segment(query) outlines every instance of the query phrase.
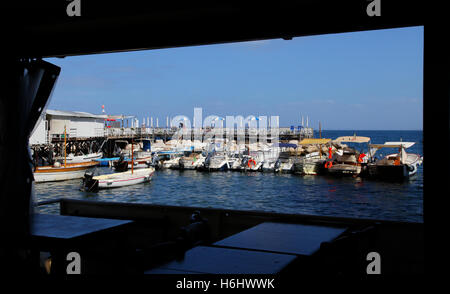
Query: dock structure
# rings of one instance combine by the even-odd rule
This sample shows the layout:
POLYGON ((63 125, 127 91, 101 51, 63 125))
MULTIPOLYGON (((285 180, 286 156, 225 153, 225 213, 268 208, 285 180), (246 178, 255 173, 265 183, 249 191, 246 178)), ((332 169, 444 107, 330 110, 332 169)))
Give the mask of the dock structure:
MULTIPOLYGON (((232 138, 237 141, 238 133, 236 130, 218 129, 210 128, 202 129, 198 134, 196 129, 192 129, 188 131, 173 127, 171 128, 131 128, 111 129, 107 129, 105 133, 105 138, 114 139, 131 139, 131 137, 135 138, 162 139, 163 141, 170 140, 175 136, 182 133, 184 139, 191 140, 198 138, 204 139, 213 136, 218 137, 218 135, 224 138, 232 138)), ((295 130, 285 127, 281 127, 272 133, 271 130, 266 130, 260 131, 257 129, 245 129, 244 132, 246 142, 250 139, 256 141, 260 138, 265 137, 270 142, 272 138, 277 136, 280 140, 300 140, 306 138, 312 138, 314 135, 314 130, 311 128, 304 128, 300 130, 295 130)))
MULTIPOLYGON (((171 140, 176 134, 180 132, 180 129, 176 128, 122 128, 118 129, 107 129, 103 132, 93 136, 73 136, 67 134, 67 142, 78 141, 80 142, 107 139, 129 139, 134 138, 161 139, 165 141, 171 140)), ((245 140, 254 139, 256 141, 263 136, 268 137, 269 143, 271 138, 277 135, 280 140, 300 140, 306 138, 312 138, 314 133, 313 129, 311 128, 306 131, 298 131, 287 128, 279 128, 277 134, 273 134, 269 131, 264 132, 263 134, 257 131, 253 132, 249 130, 245 131, 245 140)), ((223 138, 229 138, 226 130, 221 130, 207 129, 201 133, 202 139, 213 135, 217 137, 217 134, 221 134, 223 138)), ((193 129, 187 133, 183 131, 183 138, 194 140, 198 136, 193 129)), ((57 143, 64 142, 64 136, 54 136, 47 141, 50 143, 57 143)), ((233 132, 234 140, 236 140, 238 136, 237 132, 233 132)))
POLYGON ((190 140, 209 138, 213 135, 217 138, 222 135, 222 137, 237 140, 238 134, 245 135, 246 140, 253 140, 257 141, 258 138, 267 138, 270 143, 270 138, 276 137, 282 140, 300 140, 304 138, 312 138, 314 134, 314 130, 306 125, 306 127, 301 126, 296 127, 261 128, 248 128, 233 129, 217 127, 213 127, 185 129, 179 126, 174 126, 170 123, 169 117, 166 118, 166 127, 160 127, 158 119, 156 117, 156 127, 153 126, 153 117, 147 117, 147 125, 144 118, 141 125, 134 116, 115 115, 107 115, 105 114, 97 115, 84 112, 52 110, 47 110, 45 114, 42 114, 33 133, 30 138, 30 145, 43 145, 59 143, 66 141, 71 142, 101 141, 107 139, 122 139, 141 138, 170 140, 178 134, 183 133, 183 137, 190 140))
POLYGON ((34 131, 30 138, 29 142, 32 149, 47 152, 51 149, 58 156, 65 148, 71 152, 84 154, 101 149, 105 155, 113 154, 115 142, 119 140, 131 142, 131 140, 148 139, 152 141, 161 140, 165 142, 176 139, 204 141, 211 138, 226 138, 230 140, 250 142, 264 142, 271 143, 276 140, 284 142, 314 137, 314 129, 307 126, 289 127, 266 128, 242 127, 233 129, 213 126, 204 128, 195 127, 186 129, 183 125, 173 126, 168 117, 166 119, 166 127, 160 127, 158 118, 156 118, 156 126, 153 125, 153 117, 143 118, 141 125, 135 116, 115 115, 108 115, 104 114, 97 115, 84 112, 52 110, 47 110, 40 118, 34 131))
MULTIPOLYGON (((161 139, 164 143, 175 138, 182 132, 184 140, 198 140, 203 141, 209 138, 226 138, 234 140, 238 140, 238 135, 236 131, 232 132, 229 136, 226 129, 205 129, 198 133, 193 129, 188 131, 173 127, 171 128, 143 128, 105 128, 103 132, 97 132, 92 136, 73 136, 68 132, 65 139, 64 136, 51 136, 46 143, 34 144, 30 143, 32 149, 40 149, 47 150, 48 146, 52 146, 56 156, 61 155, 61 150, 64 150, 64 142, 66 142, 66 148, 72 152, 78 152, 87 153, 92 151, 96 151, 100 148, 106 156, 112 156, 115 146, 115 142, 121 140, 129 143, 133 140, 145 139, 149 139, 153 142, 161 139)), ((293 130, 290 128, 282 127, 275 131, 267 130, 260 131, 257 129, 246 129, 242 134, 245 142, 253 142, 264 141, 268 143, 273 143, 275 138, 282 142, 287 142, 291 140, 301 140, 305 138, 313 138, 314 132, 312 128, 297 130, 293 130)))

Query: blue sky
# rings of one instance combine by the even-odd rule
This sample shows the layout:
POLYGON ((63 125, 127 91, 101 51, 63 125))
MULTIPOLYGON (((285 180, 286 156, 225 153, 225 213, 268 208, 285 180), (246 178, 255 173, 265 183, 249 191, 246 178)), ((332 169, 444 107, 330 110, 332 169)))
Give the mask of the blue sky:
POLYGON ((160 125, 165 125, 166 116, 186 115, 192 119, 194 107, 203 107, 203 119, 208 115, 243 115, 278 115, 282 126, 298 125, 302 116, 309 116, 310 125, 317 129, 319 120, 323 129, 378 130, 422 130, 423 120, 423 27, 406 28, 302 37, 286 41, 281 39, 225 44, 68 57, 45 59, 63 68, 48 108, 53 109, 101 113, 101 105, 105 105, 107 114, 136 115, 140 121, 144 117, 159 117, 160 125))

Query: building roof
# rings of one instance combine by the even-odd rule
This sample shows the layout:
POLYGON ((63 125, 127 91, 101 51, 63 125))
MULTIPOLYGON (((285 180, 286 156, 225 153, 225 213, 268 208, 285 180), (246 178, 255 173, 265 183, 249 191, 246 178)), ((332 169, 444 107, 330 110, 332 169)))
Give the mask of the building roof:
POLYGON ((93 118, 104 119, 108 117, 105 115, 97 115, 85 112, 69 111, 52 110, 48 109, 45 114, 57 116, 74 117, 78 117, 93 118))

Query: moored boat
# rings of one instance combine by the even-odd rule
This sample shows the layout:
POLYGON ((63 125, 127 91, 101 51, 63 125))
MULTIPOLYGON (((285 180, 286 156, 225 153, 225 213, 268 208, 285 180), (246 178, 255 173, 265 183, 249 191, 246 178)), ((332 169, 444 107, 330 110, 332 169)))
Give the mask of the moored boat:
POLYGON ((75 156, 73 153, 67 155, 66 158, 62 157, 63 158, 57 158, 55 159, 61 163, 64 163, 65 160, 68 163, 74 163, 89 162, 95 160, 101 159, 103 157, 103 153, 101 152, 95 152, 97 153, 92 153, 80 155, 75 156))
POLYGON ((163 168, 170 169, 178 169, 179 167, 179 162, 181 158, 181 154, 177 154, 179 153, 175 154, 171 154, 169 158, 169 159, 163 161, 162 166, 163 168))
MULTIPOLYGON (((369 156, 362 152, 360 152, 354 148, 344 147, 343 149, 339 150, 325 163, 325 167, 327 171, 330 175, 339 176, 350 176, 357 177, 363 172, 366 165, 368 161, 369 156)), ((347 136, 339 137, 333 141, 339 144, 344 142, 348 143, 356 143, 361 144, 370 142, 370 137, 365 137, 359 136, 353 135, 355 136, 347 136)))
POLYGON ((91 162, 71 163, 66 163, 65 165, 58 162, 51 166, 41 166, 35 167, 34 174, 34 181, 38 183, 41 182, 46 182, 61 181, 82 178, 86 171, 86 170, 94 167, 98 165, 98 162, 90 161, 91 162))
POLYGON ((204 165, 205 169, 209 171, 214 171, 225 170, 229 169, 229 160, 228 156, 226 152, 212 152, 207 158, 204 165))
POLYGON ((196 169, 202 165, 204 164, 206 158, 200 153, 192 153, 188 156, 184 156, 180 158, 179 163, 179 168, 182 169, 191 170, 196 169))
POLYGON ((293 166, 294 173, 304 175, 315 175, 319 174, 321 169, 326 161, 326 157, 318 152, 313 152, 300 157, 294 161, 294 168, 293 166))
POLYGON ((98 162, 94 161, 90 161, 74 163, 67 163, 66 142, 67 135, 66 132, 66 126, 64 129, 64 155, 63 162, 61 163, 57 161, 51 166, 35 166, 33 174, 35 182, 48 182, 69 180, 73 179, 82 178, 85 173, 87 169, 89 169, 98 165, 98 162))
POLYGON ((398 153, 390 154, 379 160, 372 162, 367 165, 369 177, 379 179, 386 180, 399 181, 407 179, 411 177, 417 173, 418 166, 422 164, 423 158, 418 154, 408 153, 405 151, 416 143, 412 142, 387 142, 383 144, 373 144, 368 145, 375 150, 372 155, 381 148, 398 148, 398 153))
POLYGON ((121 187, 126 186, 138 184, 150 181, 152 177, 155 170, 152 166, 150 168, 131 170, 125 172, 93 176, 93 174, 87 173, 84 175, 83 184, 83 189, 86 191, 94 192, 100 189, 104 189, 121 187))
POLYGON ((259 171, 262 167, 263 162, 256 156, 246 155, 244 155, 242 159, 241 166, 241 170, 250 171, 259 171))
POLYGON ((277 158, 273 166, 273 172, 287 173, 291 173, 293 170, 294 161, 294 157, 293 154, 297 154, 297 149, 298 145, 297 144, 289 143, 277 143, 272 145, 272 147, 279 148, 276 150, 279 150, 277 158))
POLYGON ((290 157, 286 156, 282 153, 281 153, 279 158, 278 159, 275 163, 274 168, 274 172, 287 173, 291 173, 293 170, 294 163, 294 159, 290 157))
POLYGON ((228 158, 229 162, 229 166, 230 170, 236 171, 241 170, 242 166, 241 167, 243 158, 241 154, 237 152, 233 152, 235 153, 231 153, 228 158))
POLYGON ((320 173, 323 167, 326 160, 326 155, 322 151, 322 144, 328 144, 332 139, 321 139, 323 138, 317 139, 312 138, 310 139, 304 139, 298 144, 310 147, 314 147, 313 151, 314 150, 319 150, 304 155, 299 157, 294 160, 294 165, 293 169, 295 174, 310 175, 316 175, 320 173))
POLYGON ((153 158, 151 156, 142 158, 136 158, 132 160, 130 159, 125 159, 122 154, 118 161, 117 160, 112 162, 112 164, 114 168, 117 172, 122 172, 132 168, 132 165, 134 169, 147 168, 151 166, 153 158))

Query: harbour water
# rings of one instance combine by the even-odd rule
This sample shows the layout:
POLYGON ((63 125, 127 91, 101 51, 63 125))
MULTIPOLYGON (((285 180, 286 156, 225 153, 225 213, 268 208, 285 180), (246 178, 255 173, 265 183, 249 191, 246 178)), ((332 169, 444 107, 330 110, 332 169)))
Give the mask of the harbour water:
MULTIPOLYGON (((415 176, 406 182, 394 183, 357 178, 335 178, 327 176, 303 176, 292 174, 282 174, 255 172, 211 172, 164 170, 156 171, 151 182, 143 184, 113 189, 101 190, 97 193, 80 192, 81 179, 62 182, 35 184, 34 189, 35 202, 59 198, 67 198, 100 201, 110 201, 159 204, 166 205, 221 208, 243 210, 267 211, 285 213, 318 215, 417 222, 423 222, 423 163, 415 176)), ((347 136, 355 134, 359 136, 367 136, 372 139, 371 143, 383 143, 387 141, 400 141, 417 142, 407 152, 423 155, 423 131, 322 131, 322 137, 334 139, 339 136, 347 136)), ((42 213, 59 213, 59 205, 55 204, 35 208, 42 213)), ((107 167, 97 167, 98 173, 108 173, 113 172, 107 167)))

